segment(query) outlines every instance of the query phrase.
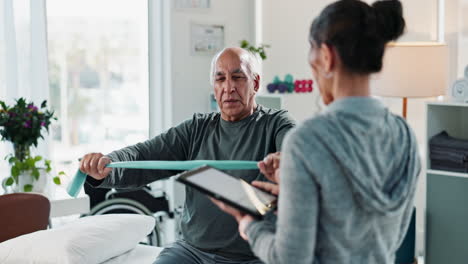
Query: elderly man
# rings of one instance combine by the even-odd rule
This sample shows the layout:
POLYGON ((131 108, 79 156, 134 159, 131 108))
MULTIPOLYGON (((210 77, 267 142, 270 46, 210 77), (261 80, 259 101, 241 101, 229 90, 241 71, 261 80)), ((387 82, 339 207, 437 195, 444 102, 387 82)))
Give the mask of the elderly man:
MULTIPOLYGON (((255 103, 255 97, 260 81, 257 57, 242 48, 227 48, 215 55, 212 62, 211 79, 216 99, 221 113, 194 114, 192 118, 147 141, 115 151, 105 156, 100 153, 92 153, 85 155, 79 168, 90 176, 87 180, 92 186, 129 188, 143 186, 153 181, 173 175, 174 171, 157 171, 104 168, 107 163, 119 161, 153 160, 261 160, 270 153, 279 152, 285 133, 295 125, 285 111, 268 109, 255 103)), ((187 186, 186 193, 185 208, 181 223, 181 227, 184 239, 164 249, 155 263, 163 264, 170 263, 261 263, 252 253, 248 244, 238 234, 236 221, 213 204, 206 196, 187 186)), ((228 173, 240 177, 249 182, 256 180, 266 180, 259 171, 250 170, 246 171, 229 171, 228 173)))

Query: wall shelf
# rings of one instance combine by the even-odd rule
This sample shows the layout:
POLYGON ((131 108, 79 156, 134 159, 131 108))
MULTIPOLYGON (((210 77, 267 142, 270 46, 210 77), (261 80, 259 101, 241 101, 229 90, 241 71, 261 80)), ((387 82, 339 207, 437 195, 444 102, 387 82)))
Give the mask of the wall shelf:
POLYGON ((450 106, 463 107, 467 107, 468 109, 468 103, 459 102, 453 101, 435 101, 433 102, 428 102, 427 105, 430 106, 450 106))
POLYGON ((428 174, 441 175, 455 177, 468 178, 468 173, 463 173, 448 171, 434 170, 430 169, 425 172, 428 174))

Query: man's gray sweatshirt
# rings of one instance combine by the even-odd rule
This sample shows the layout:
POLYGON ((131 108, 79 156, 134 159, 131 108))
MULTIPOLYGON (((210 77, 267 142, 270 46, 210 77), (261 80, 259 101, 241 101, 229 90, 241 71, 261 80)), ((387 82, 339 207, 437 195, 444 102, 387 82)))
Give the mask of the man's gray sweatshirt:
POLYGON ((401 118, 390 113, 378 100, 367 97, 350 97, 333 102, 321 115, 306 121, 287 135, 283 148, 280 173, 280 194, 276 230, 267 221, 255 221, 248 226, 246 232, 253 250, 258 257, 267 263, 322 263, 394 263, 395 253, 404 238, 412 212, 417 179, 420 169, 420 163, 415 136, 405 121, 401 118))
MULTIPOLYGON (((253 114, 237 122, 229 122, 222 119, 220 113, 196 114, 190 119, 147 141, 112 152, 108 155, 112 161, 155 160, 243 160, 256 161, 261 160, 270 153, 279 151, 285 134, 294 126, 294 122, 285 110, 275 110, 266 108, 259 105, 253 114)), ((239 235, 236 221, 229 215, 220 210, 206 195, 187 186, 186 191, 185 206, 181 223, 182 232, 186 242, 195 247, 207 252, 214 253, 235 260, 249 260, 255 258, 247 242, 242 239, 239 235)), ((143 186, 154 181, 174 175, 179 171, 156 170, 114 169, 103 182, 96 182, 88 177, 88 183, 102 187, 127 188, 135 188, 143 186)), ((226 171, 231 175, 239 177, 249 182, 256 180, 266 180, 259 170, 246 170, 242 171, 226 171)))

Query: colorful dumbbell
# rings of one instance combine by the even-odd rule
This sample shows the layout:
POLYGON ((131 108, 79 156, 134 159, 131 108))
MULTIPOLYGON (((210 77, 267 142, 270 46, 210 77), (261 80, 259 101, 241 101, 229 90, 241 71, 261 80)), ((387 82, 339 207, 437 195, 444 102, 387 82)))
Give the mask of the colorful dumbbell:
POLYGON ((294 91, 297 93, 313 92, 313 81, 311 80, 296 80, 294 83, 294 91))

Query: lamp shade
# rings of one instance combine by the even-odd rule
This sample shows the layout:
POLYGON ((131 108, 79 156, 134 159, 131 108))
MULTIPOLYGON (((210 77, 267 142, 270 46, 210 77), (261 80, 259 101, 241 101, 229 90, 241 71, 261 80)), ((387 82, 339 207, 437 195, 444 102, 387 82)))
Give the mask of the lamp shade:
POLYGON ((385 52, 382 71, 371 77, 371 90, 373 95, 388 97, 412 98, 423 97, 433 97, 443 95, 447 86, 448 78, 448 50, 446 45, 438 42, 401 42, 388 44, 385 52))

